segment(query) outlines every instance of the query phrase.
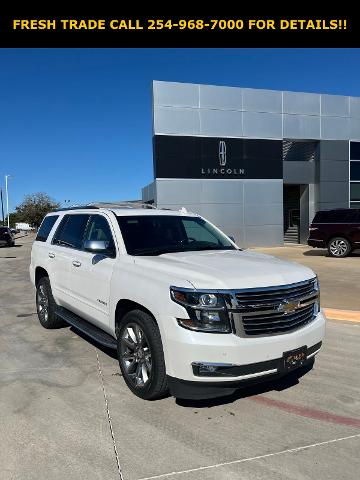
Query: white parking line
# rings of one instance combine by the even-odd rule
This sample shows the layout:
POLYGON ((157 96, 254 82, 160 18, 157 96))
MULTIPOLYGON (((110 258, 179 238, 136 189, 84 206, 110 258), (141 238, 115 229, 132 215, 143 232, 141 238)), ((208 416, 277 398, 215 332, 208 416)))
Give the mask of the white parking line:
POLYGON ((99 374, 100 380, 102 387, 105 405, 110 431, 111 436, 112 438, 115 457, 119 476, 119 480, 123 480, 123 477, 120 462, 116 444, 115 437, 113 429, 112 421, 110 413, 107 395, 104 382, 103 377, 100 360, 99 357, 98 352, 95 348, 96 354, 99 374))
POLYGON ((338 442, 354 438, 360 438, 360 434, 359 434, 349 436, 316 443, 312 444, 284 450, 268 454, 260 455, 255 457, 251 457, 227 462, 221 463, 180 471, 171 472, 163 474, 148 477, 144 477, 137 480, 151 480, 163 478, 195 472, 203 470, 211 469, 236 464, 262 459, 275 456, 280 455, 287 453, 292 453, 320 446, 338 442))

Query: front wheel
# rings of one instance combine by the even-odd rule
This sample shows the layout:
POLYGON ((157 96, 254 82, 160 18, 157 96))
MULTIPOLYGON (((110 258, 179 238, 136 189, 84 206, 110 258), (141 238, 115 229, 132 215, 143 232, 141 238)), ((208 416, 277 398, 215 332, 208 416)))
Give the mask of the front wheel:
POLYGON ((131 391, 137 396, 143 399, 152 400, 162 397, 167 392, 166 371, 162 343, 160 333, 157 325, 153 318, 148 314, 140 310, 135 310, 126 314, 122 320, 117 331, 118 337, 118 356, 120 367, 124 380, 131 391))
POLYGON ((329 255, 334 257, 341 258, 348 256, 351 252, 351 247, 350 242, 346 239, 342 237, 336 237, 332 239, 331 239, 328 245, 328 249, 329 255))

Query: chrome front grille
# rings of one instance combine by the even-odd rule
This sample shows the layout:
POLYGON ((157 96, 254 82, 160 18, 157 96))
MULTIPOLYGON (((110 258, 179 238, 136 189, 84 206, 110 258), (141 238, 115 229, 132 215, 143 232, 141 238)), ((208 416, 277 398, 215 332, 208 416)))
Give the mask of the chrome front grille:
POLYGON ((234 321, 237 333, 241 336, 261 336, 287 333, 298 329, 311 322, 315 317, 318 312, 318 299, 319 293, 316 279, 312 279, 304 282, 276 287, 250 289, 234 292, 236 301, 236 305, 233 314, 234 321))

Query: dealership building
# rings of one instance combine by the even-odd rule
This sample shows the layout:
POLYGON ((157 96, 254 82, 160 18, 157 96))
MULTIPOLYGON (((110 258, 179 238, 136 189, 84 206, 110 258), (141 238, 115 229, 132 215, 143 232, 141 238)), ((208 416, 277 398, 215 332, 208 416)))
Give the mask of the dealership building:
POLYGON ((335 95, 253 89, 154 81, 152 90, 153 108, 153 147, 154 181, 142 190, 143 201, 154 204, 161 208, 179 209, 183 207, 210 220, 228 234, 234 236, 238 244, 245 247, 281 245, 285 242, 306 243, 309 224, 318 210, 349 207, 360 208, 360 98, 335 95))

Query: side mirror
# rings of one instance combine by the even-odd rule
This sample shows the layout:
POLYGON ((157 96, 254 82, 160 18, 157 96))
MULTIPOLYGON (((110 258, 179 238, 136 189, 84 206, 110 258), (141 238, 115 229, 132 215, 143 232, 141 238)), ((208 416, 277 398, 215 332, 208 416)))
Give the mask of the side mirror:
POLYGON ((230 235, 228 237, 232 242, 236 243, 235 240, 234 236, 230 235))
POLYGON ((89 240, 84 242, 84 250, 95 254, 102 254, 110 256, 115 256, 115 249, 110 247, 109 248, 109 243, 108 241, 96 240, 89 240))

